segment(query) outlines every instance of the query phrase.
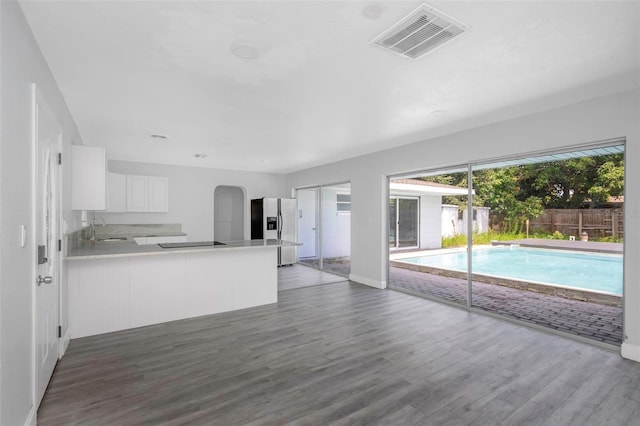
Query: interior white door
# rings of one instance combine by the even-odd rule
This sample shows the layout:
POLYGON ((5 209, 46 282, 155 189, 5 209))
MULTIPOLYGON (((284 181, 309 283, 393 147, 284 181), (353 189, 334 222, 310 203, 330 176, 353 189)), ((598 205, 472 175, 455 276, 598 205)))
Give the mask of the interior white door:
POLYGON ((298 257, 302 259, 305 258, 317 258, 317 192, 314 188, 313 190, 298 190, 296 195, 298 212, 298 239, 303 245, 298 247, 298 257))
POLYGON ((58 250, 59 224, 59 175, 58 156, 62 132, 59 124, 40 96, 36 93, 34 111, 36 168, 35 173, 35 198, 36 202, 35 227, 36 250, 35 291, 35 317, 34 322, 35 348, 36 407, 40 404, 58 358, 59 294, 59 254, 58 250))

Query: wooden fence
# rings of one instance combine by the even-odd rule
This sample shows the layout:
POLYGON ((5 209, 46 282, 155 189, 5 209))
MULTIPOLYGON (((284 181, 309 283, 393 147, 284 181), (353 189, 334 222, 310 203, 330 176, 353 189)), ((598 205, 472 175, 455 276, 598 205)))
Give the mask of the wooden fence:
POLYGON ((542 216, 530 220, 530 226, 529 230, 530 234, 537 233, 547 233, 551 234, 557 231, 566 236, 575 236, 576 239, 580 239, 582 232, 586 232, 589 238, 602 238, 607 237, 622 238, 624 230, 624 218, 623 209, 546 209, 542 216))

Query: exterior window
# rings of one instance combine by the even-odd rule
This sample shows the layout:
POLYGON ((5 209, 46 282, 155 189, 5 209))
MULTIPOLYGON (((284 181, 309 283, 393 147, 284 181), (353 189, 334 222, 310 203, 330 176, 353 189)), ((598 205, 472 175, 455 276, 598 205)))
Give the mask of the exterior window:
POLYGON ((351 195, 349 194, 336 194, 337 200, 336 198, 337 204, 337 212, 340 213, 346 213, 351 212, 351 195))

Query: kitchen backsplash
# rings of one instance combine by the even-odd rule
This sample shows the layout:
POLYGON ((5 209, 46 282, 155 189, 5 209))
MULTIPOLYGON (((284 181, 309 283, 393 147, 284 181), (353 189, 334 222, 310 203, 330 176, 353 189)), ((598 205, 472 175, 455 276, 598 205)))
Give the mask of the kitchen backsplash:
MULTIPOLYGON (((171 236, 186 235, 182 230, 182 224, 108 224, 104 225, 98 224, 95 227, 95 235, 97 240, 108 238, 125 238, 129 240, 135 237, 166 236, 171 236)), ((67 249, 76 247, 83 241, 91 239, 91 227, 86 227, 71 233, 66 236, 66 245, 67 249)))
POLYGON ((96 238, 121 237, 125 237, 129 239, 133 237, 150 236, 185 235, 182 231, 182 225, 178 223, 179 224, 107 224, 103 226, 99 224, 95 225, 96 238))

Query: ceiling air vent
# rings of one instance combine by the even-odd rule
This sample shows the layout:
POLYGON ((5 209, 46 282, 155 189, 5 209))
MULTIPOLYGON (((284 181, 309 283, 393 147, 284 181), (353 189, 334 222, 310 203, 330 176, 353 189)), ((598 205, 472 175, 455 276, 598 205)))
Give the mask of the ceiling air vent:
POLYGON ((450 40, 470 29, 469 27, 426 4, 422 5, 396 24, 370 42, 376 46, 390 50, 402 56, 414 59, 419 58, 450 40))

